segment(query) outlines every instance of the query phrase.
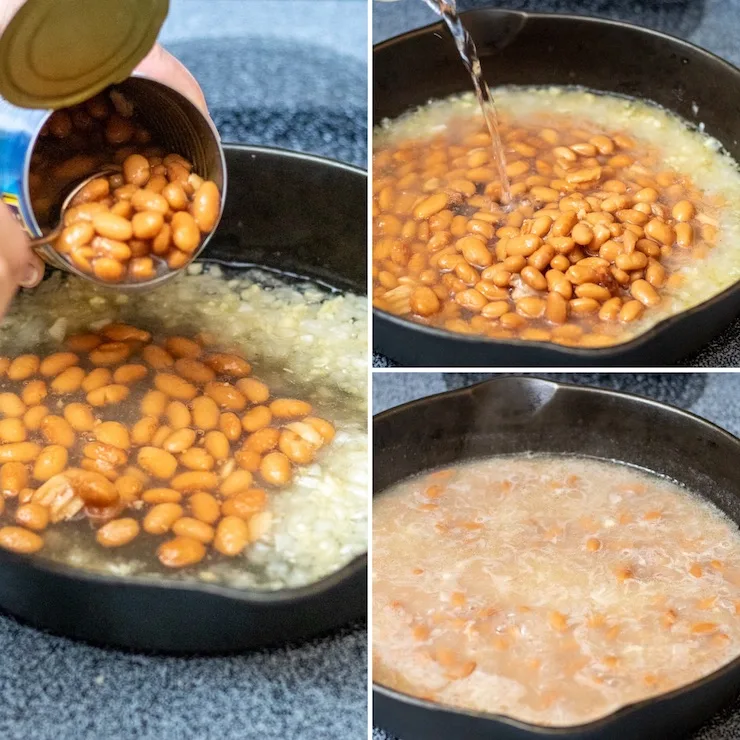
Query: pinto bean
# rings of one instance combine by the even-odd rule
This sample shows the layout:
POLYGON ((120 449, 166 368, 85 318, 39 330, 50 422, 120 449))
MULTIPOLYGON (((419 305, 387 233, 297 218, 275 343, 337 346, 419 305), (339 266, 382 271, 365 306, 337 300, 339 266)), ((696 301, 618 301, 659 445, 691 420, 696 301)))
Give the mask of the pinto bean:
POLYGON ((66 467, 68 460, 68 453, 66 447, 59 445, 51 445, 44 448, 37 457, 34 465, 33 476, 35 479, 43 482, 62 472, 66 467))
POLYGON ((144 518, 142 524, 144 531, 150 534, 159 535, 167 533, 171 528, 173 524, 183 516, 184 510, 180 504, 174 503, 162 503, 156 505, 150 509, 144 518))
POLYGON ((160 545, 157 551, 157 555, 161 563, 167 567, 174 568, 181 568, 196 564, 204 558, 206 553, 206 549, 202 542, 188 537, 178 536, 160 545))
POLYGON ((26 554, 34 553, 42 549, 44 542, 40 536, 22 527, 10 526, 5 526, 0 528, 0 547, 17 553, 26 554))
POLYGON ((203 430, 213 430, 218 426, 220 416, 219 407, 213 399, 207 396, 199 396, 192 401, 192 411, 193 423, 196 428, 203 430))
POLYGON ((151 446, 141 447, 138 453, 137 460, 138 465, 153 476, 162 479, 170 479, 174 474, 177 468, 177 461, 175 457, 167 451, 151 446))
POLYGON ((235 556, 242 552, 249 542, 249 529, 245 521, 239 517, 233 516, 225 516, 218 524, 213 542, 213 547, 222 554, 231 557, 235 556))
POLYGON ((269 452, 262 460, 260 467, 260 474, 266 483, 276 486, 281 486, 286 484, 291 480, 293 473, 291 462, 283 452, 269 452))

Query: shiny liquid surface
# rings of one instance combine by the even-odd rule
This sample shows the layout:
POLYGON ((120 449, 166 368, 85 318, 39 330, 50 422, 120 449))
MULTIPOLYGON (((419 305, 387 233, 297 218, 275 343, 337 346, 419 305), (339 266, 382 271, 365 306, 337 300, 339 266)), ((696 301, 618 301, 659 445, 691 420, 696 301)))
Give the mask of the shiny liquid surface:
MULTIPOLYGON (((196 265, 170 284, 133 300, 95 287, 83 281, 58 274, 16 301, 0 330, 0 354, 12 356, 27 352, 43 355, 65 350, 69 335, 102 331, 110 321, 134 323, 152 334, 155 344, 175 335, 191 338, 202 332, 214 338, 213 351, 225 349, 248 356, 252 369, 249 375, 265 382, 274 394, 303 399, 334 423, 338 435, 307 465, 297 467, 290 485, 267 492, 265 511, 272 525, 234 558, 210 550, 200 563, 176 569, 163 566, 156 555, 158 546, 172 533, 157 536, 144 531, 123 547, 103 548, 96 541, 97 528, 86 516, 53 524, 43 531, 44 546, 37 556, 108 574, 165 577, 245 587, 273 589, 305 585, 337 569, 366 548, 365 518, 366 504, 366 418, 364 300, 348 294, 327 294, 311 284, 289 285, 272 275, 196 265), (331 332, 332 342, 323 341, 331 332)), ((131 384, 129 394, 118 403, 92 409, 98 420, 120 422, 131 428, 142 415, 140 400, 156 375, 151 367, 146 376, 131 384)), ((48 377, 49 394, 42 402, 53 415, 62 415, 64 406, 87 401, 85 392, 56 393, 48 377)), ((70 466, 81 462, 84 449, 94 435, 92 431, 79 433, 69 451, 70 466)), ((142 521, 151 507, 138 501, 119 514, 142 521)), ((126 464, 116 466, 119 478, 129 466, 138 467, 139 446, 132 444, 126 464)), ((16 499, 9 498, 0 525, 12 525, 16 499)), ((1 390, 19 392, 30 381, 13 382, 0 378, 1 390)), ((184 494, 179 502, 186 516, 192 515, 191 494, 184 494)), ((147 365, 136 346, 125 363, 147 365)), ((152 477, 146 488, 169 486, 167 480, 152 477)), ((40 431, 28 431, 28 438, 47 443, 40 431)), ((81 352, 80 366, 91 370, 89 359, 81 352)), ((38 489, 41 482, 30 477, 29 489, 38 489)), ((162 425, 170 423, 163 412, 162 425)))
POLYGON ((573 726, 610 714, 622 706, 680 687, 716 670, 740 654, 740 531, 710 504, 673 483, 624 465, 590 459, 516 456, 477 461, 407 480, 375 498, 373 520, 373 679, 382 685, 450 706, 487 713, 499 713, 540 725, 573 726))
POLYGON ((687 129, 682 122, 656 106, 580 90, 509 88, 497 92, 513 193, 525 200, 507 213, 497 201, 498 184, 488 145, 490 140, 471 94, 433 102, 394 121, 386 121, 376 130, 374 158, 373 298, 376 308, 450 331, 504 339, 513 338, 599 348, 626 341, 662 319, 707 298, 738 275, 732 256, 736 225, 732 209, 725 206, 738 198, 737 165, 716 151, 717 142, 687 129))

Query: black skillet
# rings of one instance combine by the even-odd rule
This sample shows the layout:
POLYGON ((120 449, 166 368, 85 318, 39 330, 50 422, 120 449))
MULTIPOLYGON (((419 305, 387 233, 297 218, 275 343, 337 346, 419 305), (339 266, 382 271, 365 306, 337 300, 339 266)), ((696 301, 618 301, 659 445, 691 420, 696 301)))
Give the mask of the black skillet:
MULTIPOLYGON (((740 471, 736 463, 740 452, 740 439, 685 411, 632 395, 526 377, 503 376, 491 381, 422 399, 388 410, 374 417, 374 489, 379 495, 390 486, 423 470, 481 457, 525 452, 580 455, 627 462, 665 475, 708 499, 740 525, 740 471)), ((709 676, 678 690, 626 707, 602 719, 578 727, 562 729, 545 728, 498 715, 489 715, 448 708, 374 684, 374 724, 404 740, 449 740, 453 738, 511 740, 538 740, 556 738, 563 740, 647 740, 682 737, 712 716, 740 691, 740 657, 709 676)))
MULTIPOLYGON (((337 572, 308 587, 265 592, 167 580, 106 576, 0 550, 0 608, 35 627, 102 645, 151 651, 182 652, 219 652, 253 648, 301 640, 334 629, 367 614, 367 556, 358 557, 337 572)), ((321 281, 331 287, 366 293, 366 173, 359 169, 321 158, 273 149, 226 145, 225 149, 230 182, 223 219, 201 258, 235 266, 255 264, 321 281)))
MULTIPOLYGON (((719 140, 736 160, 740 161, 740 70, 706 51, 665 34, 619 22, 577 16, 485 9, 460 14, 477 46, 487 80, 493 85, 573 85, 651 100, 667 108, 694 124, 704 123, 705 131, 719 140)), ((375 350, 406 366, 493 366, 524 367, 567 366, 665 366, 704 346, 740 313, 740 289, 737 283, 701 305, 667 319, 628 343, 595 351, 535 342, 495 340, 453 333, 416 324, 376 309, 374 313, 375 350)), ((471 89, 471 84, 445 26, 441 22, 385 41, 374 47, 374 124, 427 102, 471 89)))

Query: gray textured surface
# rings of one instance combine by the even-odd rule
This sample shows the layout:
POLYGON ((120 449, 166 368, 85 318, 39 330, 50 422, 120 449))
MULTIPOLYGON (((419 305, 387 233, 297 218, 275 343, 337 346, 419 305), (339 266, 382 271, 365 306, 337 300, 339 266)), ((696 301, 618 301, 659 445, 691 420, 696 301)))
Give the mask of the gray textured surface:
POLYGON ((172 0, 172 9, 161 36, 162 43, 196 75, 204 91, 212 115, 224 141, 275 146, 313 153, 365 166, 367 154, 367 3, 361 0, 172 0))
MULTIPOLYGON (((482 7, 505 7, 515 9, 548 12, 564 12, 617 19, 665 32, 691 41, 738 65, 740 64, 740 47, 737 43, 737 32, 740 27, 740 0, 632 0, 628 2, 621 0, 511 0, 498 4, 492 0, 458 0, 458 9, 466 10, 482 7)), ((411 29, 434 23, 439 18, 420 0, 400 0, 396 2, 382 2, 373 0, 373 44, 411 29)), ((728 329, 696 354, 685 358, 678 364, 690 367, 740 367, 740 319, 737 319, 728 329)), ((394 367, 393 360, 376 353, 373 364, 378 367, 394 367)))
MULTIPOLYGON (((605 374, 590 374, 542 373, 542 377, 574 383, 606 387, 638 394, 687 409, 715 423, 736 435, 740 435, 740 374, 733 373, 605 374)), ((399 404, 449 389, 460 387, 496 376, 482 373, 452 374, 430 373, 375 372, 373 380, 373 409, 375 413, 399 404)), ((735 740, 740 737, 740 701, 736 701, 734 705, 705 725, 699 732, 692 735, 692 740, 735 740)), ((394 740, 388 735, 377 728, 373 733, 373 740, 394 740)), ((656 739, 663 740, 662 736, 656 734, 656 739)))
MULTIPOLYGON (((4 740, 190 740, 289 740, 358 739, 366 737, 366 632, 364 624, 298 647, 235 656, 183 658, 155 657, 103 650, 37 632, 0 616, 0 737, 4 740)), ((295 148, 364 165, 366 157, 366 68, 367 8, 365 0, 174 0, 162 40, 200 79, 224 140, 295 148)))

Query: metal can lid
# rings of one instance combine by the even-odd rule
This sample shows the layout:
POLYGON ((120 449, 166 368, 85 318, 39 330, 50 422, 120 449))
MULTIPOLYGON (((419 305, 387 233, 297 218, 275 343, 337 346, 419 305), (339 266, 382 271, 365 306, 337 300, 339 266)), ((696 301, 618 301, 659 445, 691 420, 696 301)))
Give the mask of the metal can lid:
POLYGON ((154 45, 169 8, 169 0, 27 0, 13 18, 0 38, 0 95, 12 104, 26 108, 56 109, 76 104, 90 98, 109 85, 126 79, 154 45))

